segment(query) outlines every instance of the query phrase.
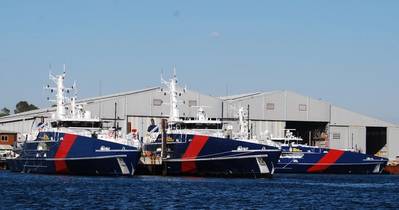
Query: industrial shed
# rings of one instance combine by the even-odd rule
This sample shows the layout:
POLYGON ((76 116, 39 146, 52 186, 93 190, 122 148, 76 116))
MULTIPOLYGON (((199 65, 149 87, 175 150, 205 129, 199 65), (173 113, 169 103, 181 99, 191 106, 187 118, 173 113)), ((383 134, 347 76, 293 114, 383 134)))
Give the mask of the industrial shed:
POLYGON ((261 92, 234 96, 222 97, 223 105, 225 111, 223 115, 225 119, 235 119, 237 111, 239 107, 249 108, 249 118, 251 122, 252 132, 253 136, 261 136, 265 134, 265 131, 274 136, 279 137, 283 137, 283 129, 296 129, 294 133, 298 136, 302 137, 307 144, 325 146, 340 149, 350 149, 371 154, 378 154, 394 159, 399 155, 399 128, 397 125, 379 120, 341 108, 324 101, 301 95, 297 93, 289 91, 274 91, 272 92, 261 92))
MULTIPOLYGON (((234 129, 238 129, 237 116, 239 107, 249 108, 249 117, 252 136, 262 138, 266 135, 272 135, 276 137, 282 137, 284 133, 283 129, 295 129, 295 134, 303 138, 307 144, 343 149, 351 149, 372 154, 378 154, 394 159, 399 155, 399 129, 397 125, 379 120, 341 108, 324 101, 315 99, 290 91, 259 92, 225 97, 213 97, 189 90, 181 90, 180 101, 180 113, 182 117, 191 118, 195 117, 199 106, 203 106, 209 118, 223 119, 227 123, 233 124, 234 129)), ((116 121, 123 132, 128 132, 134 128, 138 130, 140 137, 144 135, 152 117, 158 123, 160 119, 168 117, 169 111, 169 95, 165 93, 161 86, 147 89, 85 99, 78 102, 85 104, 86 110, 91 111, 93 116, 97 116, 106 121, 105 127, 113 127, 116 113, 116 121)), ((48 118, 55 108, 48 108, 0 118, 0 129, 24 133, 28 133, 34 125, 35 121, 48 118)))
MULTIPOLYGON (((115 109, 116 111, 117 121, 123 131, 127 132, 134 128, 138 130, 142 136, 150 123, 150 119, 153 118, 160 123, 160 119, 168 117, 169 113, 169 95, 160 87, 156 87, 138 91, 134 91, 89 99, 81 100, 80 102, 85 104, 86 109, 91 111, 94 116, 100 116, 101 119, 108 120, 111 124, 115 118, 115 109)), ((209 107, 207 110, 208 117, 213 118, 221 118, 222 101, 218 98, 209 96, 190 90, 181 90, 179 99, 180 101, 180 115, 183 117, 191 118, 195 117, 199 106, 205 106, 209 107)))
MULTIPOLYGON (((93 117, 98 117, 105 121, 105 127, 110 127, 114 126, 115 120, 122 131, 127 133, 134 128, 138 130, 140 137, 144 134, 150 122, 150 118, 154 118, 156 122, 160 122, 160 119, 168 117, 169 111, 169 95, 160 87, 156 87, 146 89, 90 98, 77 101, 84 105, 85 109, 91 112, 93 117)), ((205 106, 207 111, 208 117, 221 119, 222 100, 218 98, 204 95, 194 91, 181 89, 180 95, 180 113, 182 117, 192 118, 195 117, 199 106, 205 106)), ((0 118, 0 129, 11 130, 22 134, 30 132, 31 128, 35 126, 35 122, 45 120, 50 117, 56 108, 46 108, 8 116, 0 118)))

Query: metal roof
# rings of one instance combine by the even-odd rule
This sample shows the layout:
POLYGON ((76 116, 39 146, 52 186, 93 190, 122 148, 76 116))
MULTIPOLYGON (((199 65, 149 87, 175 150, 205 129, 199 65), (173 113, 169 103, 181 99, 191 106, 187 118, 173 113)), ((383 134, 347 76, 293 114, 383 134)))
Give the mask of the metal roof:
MULTIPOLYGON (((30 118, 39 117, 44 117, 48 116, 48 114, 53 112, 55 111, 55 107, 52 107, 48 108, 44 108, 15 114, 7 115, 9 116, 0 117, 0 122, 6 122, 10 120, 20 120, 22 119, 32 117, 30 118)), ((140 93, 155 90, 161 88, 159 87, 153 87, 151 88, 142 89, 140 90, 130 91, 119 93, 101 96, 84 99, 78 100, 78 103, 82 103, 87 102, 99 100, 104 100, 116 97, 123 96, 140 93)))
POLYGON ((159 86, 157 87, 153 87, 139 90, 129 91, 118 93, 103 96, 99 96, 85 99, 78 100, 78 103, 86 102, 91 101, 104 100, 116 97, 124 96, 129 95, 146 92, 156 90, 160 88, 159 86))
POLYGON ((27 118, 32 117, 32 118, 37 117, 43 116, 44 117, 49 114, 49 113, 54 112, 55 108, 51 107, 53 108, 47 108, 34 110, 20 113, 16 114, 8 115, 9 116, 0 117, 0 123, 2 122, 6 122, 9 120, 15 120, 27 118))
POLYGON ((247 93, 234 95, 226 96, 220 96, 219 99, 224 100, 234 100, 236 99, 243 98, 256 95, 261 94, 261 92, 255 92, 253 93, 247 93))
POLYGON ((4 130, 0 130, 0 133, 7 134, 17 134, 17 132, 4 130))
POLYGON ((11 150, 14 148, 10 145, 0 145, 0 150, 11 150))
POLYGON ((259 92, 247 93, 234 95, 228 96, 224 96, 218 97, 222 100, 225 101, 230 100, 234 100, 245 99, 249 97, 265 95, 272 94, 280 92, 284 92, 285 91, 278 90, 276 91, 259 92))
POLYGON ((366 125, 370 126, 374 125, 374 126, 378 125, 390 127, 388 126, 397 126, 396 124, 389 122, 373 117, 359 113, 351 111, 348 109, 336 106, 329 102, 323 100, 312 98, 313 97, 303 95, 293 91, 283 90, 278 90, 276 91, 262 92, 258 92, 242 94, 235 95, 223 97, 218 97, 224 101, 229 101, 234 103, 249 100, 255 97, 261 97, 266 95, 277 94, 294 94, 303 97, 305 97, 318 102, 319 103, 323 103, 329 106, 330 112, 334 111, 330 117, 330 122, 331 120, 332 125, 366 125))

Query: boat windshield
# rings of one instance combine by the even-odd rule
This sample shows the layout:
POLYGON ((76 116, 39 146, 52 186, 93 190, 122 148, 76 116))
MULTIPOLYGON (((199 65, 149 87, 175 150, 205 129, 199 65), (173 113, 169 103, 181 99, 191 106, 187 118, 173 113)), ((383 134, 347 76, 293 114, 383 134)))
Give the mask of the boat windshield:
POLYGON ((98 121, 54 121, 56 122, 52 122, 51 125, 53 128, 58 127, 64 127, 69 128, 67 127, 82 128, 101 128, 103 127, 102 122, 98 121))
POLYGON ((218 130, 222 129, 223 125, 220 123, 178 123, 180 124, 175 124, 171 125, 171 128, 174 129, 182 129, 199 130, 218 130))

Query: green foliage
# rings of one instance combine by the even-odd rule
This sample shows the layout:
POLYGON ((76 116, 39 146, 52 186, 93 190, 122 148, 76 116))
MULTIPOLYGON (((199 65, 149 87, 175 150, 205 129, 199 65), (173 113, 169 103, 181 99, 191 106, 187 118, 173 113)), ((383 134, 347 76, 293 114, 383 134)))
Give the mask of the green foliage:
POLYGON ((16 114, 29 111, 38 109, 39 108, 32 104, 30 104, 26 101, 21 101, 16 104, 16 109, 14 111, 15 115, 16 114))
POLYGON ((10 110, 8 108, 4 107, 5 108, 1 109, 0 113, 0 117, 6 116, 10 114, 10 110))

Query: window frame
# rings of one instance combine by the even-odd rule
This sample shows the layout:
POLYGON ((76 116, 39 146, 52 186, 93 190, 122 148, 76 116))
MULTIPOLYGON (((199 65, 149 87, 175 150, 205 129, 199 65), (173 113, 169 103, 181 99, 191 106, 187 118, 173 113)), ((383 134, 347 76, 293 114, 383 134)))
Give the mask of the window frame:
POLYGON ((8 142, 8 135, 1 135, 1 141, 6 142, 8 142))
POLYGON ((337 132, 336 132, 332 134, 332 139, 335 140, 340 140, 341 138, 341 133, 337 132))
POLYGON ((267 111, 274 111, 275 109, 275 103, 266 103, 266 107, 265 107, 267 111))
POLYGON ((152 105, 155 106, 162 106, 163 102, 164 103, 162 99, 158 99, 154 98, 152 102, 152 105))
POLYGON ((308 111, 307 110, 307 104, 299 104, 299 108, 298 106, 299 110, 299 111, 304 112, 308 111))

